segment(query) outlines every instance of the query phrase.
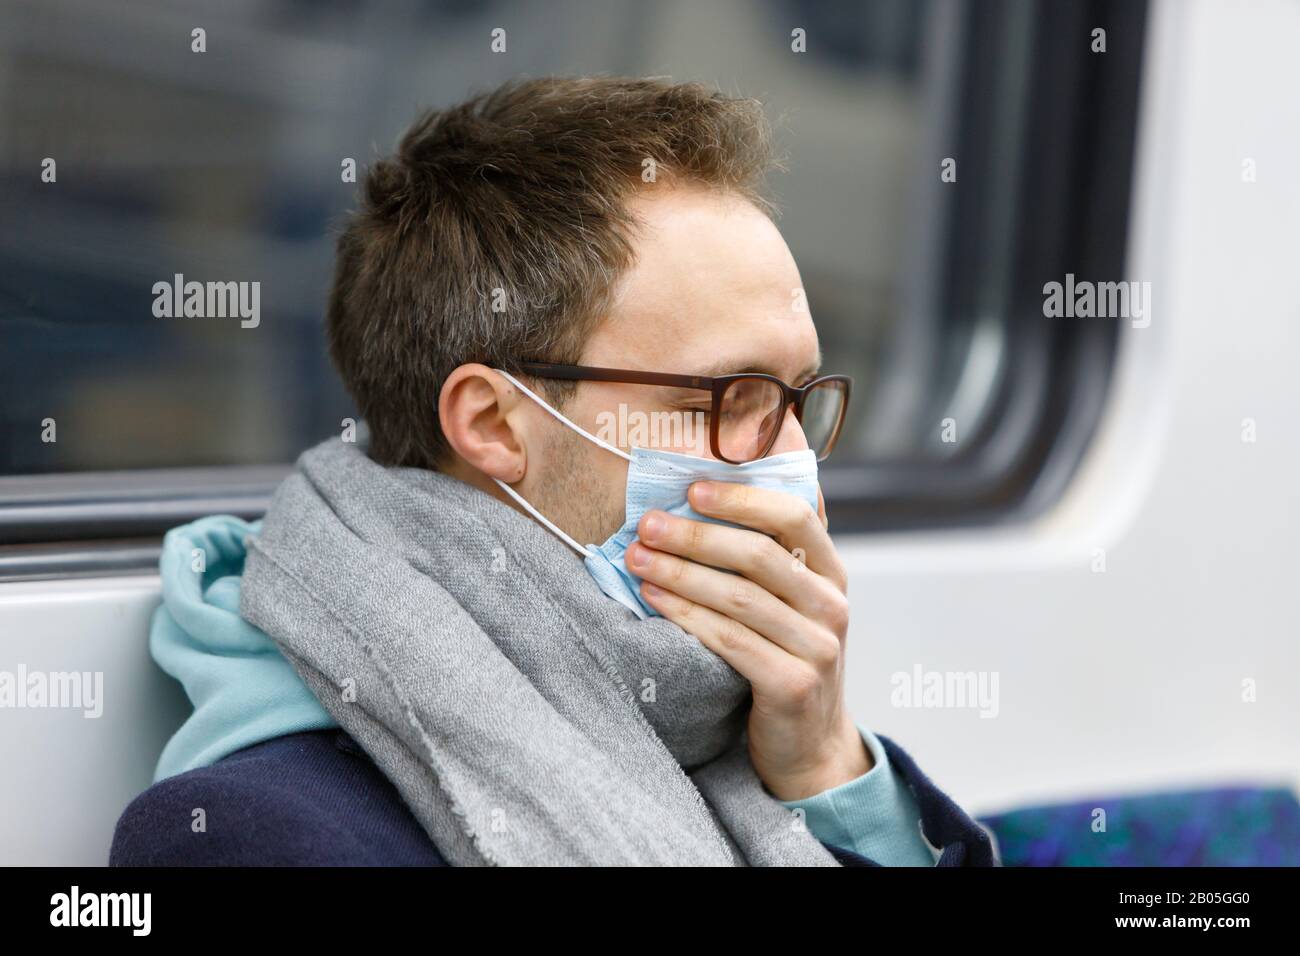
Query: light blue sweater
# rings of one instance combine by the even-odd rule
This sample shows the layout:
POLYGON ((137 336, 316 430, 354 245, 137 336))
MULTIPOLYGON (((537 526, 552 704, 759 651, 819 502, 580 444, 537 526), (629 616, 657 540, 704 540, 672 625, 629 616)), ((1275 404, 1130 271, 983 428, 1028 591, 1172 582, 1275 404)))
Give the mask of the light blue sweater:
MULTIPOLYGON (((238 750, 291 733, 339 726, 304 685, 267 635, 239 617, 239 591, 246 553, 244 538, 260 531, 260 522, 249 523, 227 515, 209 516, 167 532, 160 562, 163 601, 152 621, 149 650, 160 667, 183 685, 195 709, 167 744, 155 770, 155 782, 217 761, 238 750), (195 568, 200 558, 206 563, 200 574, 195 568)), ((811 797, 782 804, 804 813, 806 826, 820 841, 854 851, 886 866, 933 866, 936 856, 920 833, 918 808, 908 786, 892 771, 882 745, 872 733, 858 726, 875 763, 871 770, 857 779, 811 797)))
POLYGON ((941 853, 926 841, 920 827, 920 813, 910 789, 894 771, 880 742, 869 730, 858 724, 858 729, 875 762, 872 769, 858 778, 810 797, 792 801, 778 801, 792 810, 802 809, 807 827, 822 842, 852 850, 884 866, 933 866, 941 853))

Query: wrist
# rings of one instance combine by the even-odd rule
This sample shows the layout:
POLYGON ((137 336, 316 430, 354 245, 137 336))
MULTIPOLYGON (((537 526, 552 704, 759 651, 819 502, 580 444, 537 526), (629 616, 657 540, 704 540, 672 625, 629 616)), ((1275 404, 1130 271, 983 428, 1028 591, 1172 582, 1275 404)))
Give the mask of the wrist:
POLYGON ((874 769, 875 763, 859 731, 852 721, 848 719, 827 748, 825 754, 806 770, 788 774, 768 787, 777 800, 788 801, 808 798, 857 779, 874 769))

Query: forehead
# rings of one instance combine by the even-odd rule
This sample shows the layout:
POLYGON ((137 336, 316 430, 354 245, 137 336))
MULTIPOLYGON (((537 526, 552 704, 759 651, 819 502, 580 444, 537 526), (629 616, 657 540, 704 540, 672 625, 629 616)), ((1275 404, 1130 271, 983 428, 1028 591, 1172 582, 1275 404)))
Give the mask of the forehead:
POLYGON ((783 376, 794 376, 817 359, 817 336, 802 294, 802 283, 793 257, 775 225, 762 211, 743 198, 706 189, 651 187, 629 205, 640 223, 633 241, 635 261, 617 285, 611 309, 589 341, 583 360, 587 364, 689 373, 734 362, 735 370, 762 368, 783 376))

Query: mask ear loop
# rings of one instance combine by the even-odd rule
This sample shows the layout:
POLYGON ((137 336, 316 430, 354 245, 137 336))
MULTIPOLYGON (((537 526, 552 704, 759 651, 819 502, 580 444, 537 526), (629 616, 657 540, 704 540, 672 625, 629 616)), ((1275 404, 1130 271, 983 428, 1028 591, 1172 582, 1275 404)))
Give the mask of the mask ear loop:
POLYGON ((629 462, 633 460, 630 455, 618 448, 591 434, 582 428, 552 407, 508 372, 500 369, 494 369, 532 399, 547 412, 568 427, 599 446, 623 458, 629 462))
MULTIPOLYGON (((614 446, 589 433, 553 408, 509 373, 500 369, 495 369, 542 408, 562 423, 601 447, 631 462, 631 456, 614 446)), ((514 499, 518 504, 577 552, 584 557, 594 554, 592 547, 584 547, 538 511, 510 486, 499 479, 493 478, 499 487, 514 499)))
POLYGON ((589 556, 592 552, 591 548, 582 546, 574 539, 538 511, 517 492, 511 487, 495 477, 493 480, 522 507, 583 557, 589 556))

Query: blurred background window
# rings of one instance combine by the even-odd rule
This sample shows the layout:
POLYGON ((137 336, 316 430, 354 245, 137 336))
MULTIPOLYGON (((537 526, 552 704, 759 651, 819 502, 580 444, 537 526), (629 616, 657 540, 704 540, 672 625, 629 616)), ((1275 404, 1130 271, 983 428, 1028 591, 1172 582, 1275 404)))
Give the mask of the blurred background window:
MULTIPOLYGON (((1043 413, 1059 353, 1093 348, 1102 369, 1114 343, 1084 345, 1032 327, 1042 282, 1093 261, 1068 251, 1093 227, 1070 216, 1095 198, 1099 178, 1069 158, 1092 108, 1106 91, 1085 65, 1060 78, 1062 54, 1041 40, 1062 35, 1060 17, 1075 17, 1080 39, 1069 63, 1083 62, 1089 23, 1121 14, 1109 3, 1057 5, 1028 2, 752 0, 558 2, 429 0, 229 0, 225 2, 13 0, 0 8, 0 476, 0 501, 70 503, 77 495, 145 501, 195 492, 248 514, 273 483, 281 468, 356 413, 326 357, 321 321, 332 267, 334 226, 359 186, 341 181, 341 162, 356 159, 359 179, 423 107, 449 104, 515 76, 606 72, 700 80, 764 100, 791 168, 772 181, 783 209, 780 226, 798 261, 830 370, 856 376, 854 413, 827 475, 827 495, 852 527, 944 521, 1003 508, 1009 496, 961 484, 972 467, 990 489, 1005 484, 1043 428, 1024 426, 998 459, 986 458, 1014 405, 1008 381, 1031 377, 1043 413), (243 329, 237 319, 155 318, 153 285, 179 274, 191 281, 260 281, 260 326, 243 329), (1058 137, 1062 168, 1049 174, 1023 168, 1032 136, 1037 158, 1054 155, 1043 134, 1058 137), (1076 198, 1035 221, 1038 187, 1076 198), (1034 126, 1051 111, 1071 117, 1067 131, 1034 126), (489 54, 492 29, 507 28, 507 54, 489 54), (1030 245, 1057 252, 1050 264, 1025 259, 1030 245), (195 27, 206 32, 206 53, 190 51, 195 27), (46 157, 56 160, 57 182, 41 182, 46 157), (807 53, 792 52, 793 30, 805 31, 807 53), (135 477, 91 480, 91 473, 123 470, 135 477), (52 418, 58 441, 42 441, 52 418), (222 486, 244 498, 221 501, 222 486), (942 180, 946 158, 957 182, 942 180)), ((38 509, 0 525, 0 540, 41 540, 38 509)), ((1127 171, 1111 189, 1122 194, 1106 227, 1122 231, 1127 205, 1127 171)), ((1135 76, 1137 48, 1111 56, 1135 76)), ((180 505, 154 513, 154 525, 184 516, 180 505)), ((1111 152, 1126 159, 1123 128, 1111 152)), ((1132 125, 1122 109, 1111 125, 1132 125)))

